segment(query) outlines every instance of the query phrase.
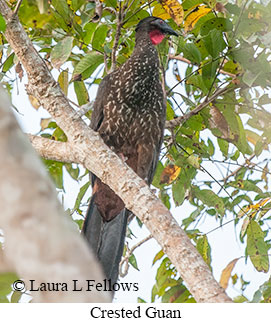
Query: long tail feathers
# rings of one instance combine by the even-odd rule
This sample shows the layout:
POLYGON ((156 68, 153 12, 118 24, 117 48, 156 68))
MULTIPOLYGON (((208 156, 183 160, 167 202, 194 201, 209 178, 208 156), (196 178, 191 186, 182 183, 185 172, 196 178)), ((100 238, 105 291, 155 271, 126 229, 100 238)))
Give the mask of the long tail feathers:
POLYGON ((119 272, 119 264, 123 253, 125 237, 126 234, 127 220, 129 212, 125 209, 118 214, 114 219, 109 222, 105 222, 100 214, 98 209, 94 201, 94 197, 92 197, 86 216, 82 232, 86 238, 89 244, 99 260, 103 268, 105 276, 109 279, 111 279, 112 284, 117 281, 119 272))

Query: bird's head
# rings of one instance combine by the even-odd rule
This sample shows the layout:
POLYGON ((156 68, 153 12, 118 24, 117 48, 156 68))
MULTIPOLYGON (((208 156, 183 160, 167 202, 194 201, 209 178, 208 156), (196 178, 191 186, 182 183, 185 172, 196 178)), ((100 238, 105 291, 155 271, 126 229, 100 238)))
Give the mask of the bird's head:
POLYGON ((137 34, 143 32, 148 32, 151 42, 155 45, 161 43, 165 36, 166 35, 173 35, 178 36, 178 35, 163 19, 156 17, 151 16, 141 20, 137 25, 135 30, 137 34))

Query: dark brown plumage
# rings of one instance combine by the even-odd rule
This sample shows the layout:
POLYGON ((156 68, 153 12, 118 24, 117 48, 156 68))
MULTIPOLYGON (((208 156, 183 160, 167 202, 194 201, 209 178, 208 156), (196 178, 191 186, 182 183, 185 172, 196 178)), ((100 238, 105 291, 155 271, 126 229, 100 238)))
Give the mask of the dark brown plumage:
MULTIPOLYGON (((165 34, 177 35, 162 19, 154 17, 148 17, 139 22, 136 28, 136 44, 132 55, 122 66, 104 78, 100 84, 94 106, 90 125, 92 129, 98 131, 105 143, 114 151, 142 178, 150 185, 153 178, 158 159, 163 136, 166 106, 159 77, 159 60, 155 45, 162 41, 165 34)), ((123 202, 109 187, 93 176, 92 180, 93 190, 93 195, 83 229, 85 235, 97 254, 103 265, 107 277, 116 281, 118 274, 118 266, 122 253, 128 212, 123 202), (112 254, 113 244, 116 255, 112 254), (117 246, 111 240, 117 240, 117 246), (110 251, 105 251, 109 247, 110 251), (114 226, 109 230, 108 228, 114 226)))

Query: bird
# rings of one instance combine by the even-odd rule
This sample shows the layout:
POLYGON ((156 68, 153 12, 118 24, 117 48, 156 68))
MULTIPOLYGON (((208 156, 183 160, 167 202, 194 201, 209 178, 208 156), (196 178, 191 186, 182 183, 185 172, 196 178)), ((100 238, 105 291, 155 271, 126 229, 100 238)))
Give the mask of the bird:
MULTIPOLYGON (((90 126, 93 130, 98 132, 106 145, 110 148, 149 185, 151 184, 159 158, 160 149, 162 144, 166 115, 166 105, 159 74, 159 59, 157 50, 155 46, 162 42, 166 35, 179 35, 164 20, 158 17, 150 16, 139 21, 135 29, 135 47, 129 59, 122 65, 104 77, 100 83, 94 103, 91 117, 90 126)), ((120 197, 115 194, 112 189, 91 173, 92 195, 82 229, 82 233, 97 257, 102 266, 105 276, 113 285, 117 282, 119 274, 119 266, 124 248, 128 217, 132 215, 120 197)))

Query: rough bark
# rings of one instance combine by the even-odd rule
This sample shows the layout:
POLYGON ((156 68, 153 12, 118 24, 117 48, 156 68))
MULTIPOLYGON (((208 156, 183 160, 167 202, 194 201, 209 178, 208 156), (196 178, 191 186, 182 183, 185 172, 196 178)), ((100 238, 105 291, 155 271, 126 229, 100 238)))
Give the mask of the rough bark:
POLYGON ((68 291, 51 292, 31 291, 34 302, 110 302, 110 295, 105 292, 99 292, 95 290, 91 292, 86 291, 87 287, 87 280, 94 280, 102 282, 104 278, 101 273, 101 269, 86 243, 78 233, 75 225, 69 217, 65 215, 55 193, 55 189, 48 176, 43 165, 25 136, 20 129, 11 110, 7 96, 0 87, 0 201, 1 208, 0 217, 0 226, 5 235, 4 252, 0 253, 1 266, 2 270, 14 270, 24 279, 26 286, 30 288, 29 280, 35 280, 35 290, 42 283, 66 283, 68 291), (78 286, 84 286, 83 292, 73 291, 73 280, 78 280, 78 286), (4 263, 6 268, 2 267, 4 263))
POLYGON ((145 224, 153 236, 163 248, 185 281, 190 291, 198 302, 231 302, 229 298, 213 277, 208 267, 191 242, 167 209, 151 191, 147 185, 104 144, 99 135, 90 129, 82 120, 78 118, 58 85, 53 79, 42 59, 37 53, 18 20, 12 13, 4 1, 0 0, 0 11, 7 22, 5 36, 27 72, 29 81, 28 91, 35 96, 56 121, 66 134, 73 148, 73 153, 76 159, 81 161, 83 165, 97 175, 100 179, 111 187, 123 200, 127 208, 134 212, 145 224))
POLYGON ((28 138, 29 138, 32 145, 41 157, 45 159, 57 161, 67 163, 81 163, 81 160, 76 158, 76 155, 74 154, 72 145, 68 142, 62 142, 58 141, 50 140, 46 138, 29 134, 28 133, 28 138))

